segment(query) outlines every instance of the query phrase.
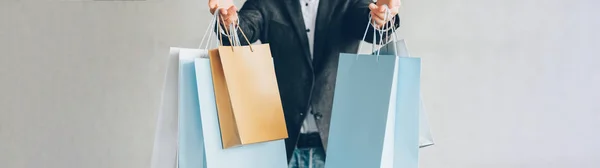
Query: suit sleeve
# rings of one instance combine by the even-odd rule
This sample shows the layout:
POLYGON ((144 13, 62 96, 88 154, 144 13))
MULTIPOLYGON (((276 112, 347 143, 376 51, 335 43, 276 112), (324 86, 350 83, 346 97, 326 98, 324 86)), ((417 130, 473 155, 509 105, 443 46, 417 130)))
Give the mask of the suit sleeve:
MULTIPOLYGON (((351 36, 352 39, 362 40, 366 29, 369 22, 370 13, 369 4, 374 3, 370 0, 353 0, 350 5, 344 18, 344 25, 347 35, 351 36)), ((368 26, 368 30, 365 39, 366 42, 373 43, 373 36, 375 35, 377 43, 381 41, 380 34, 378 31, 374 32, 372 26, 368 26)), ((382 39, 387 42, 392 35, 392 29, 390 29, 383 33, 384 35, 382 39)), ((399 15, 397 15, 393 18, 395 18, 394 25, 393 25, 396 29, 400 27, 400 22, 399 15)), ((391 25, 391 21, 386 24, 391 25)))
MULTIPOLYGON (((259 40, 264 18, 261 8, 262 5, 260 0, 247 0, 242 7, 238 12, 239 22, 239 27, 243 32, 251 43, 253 43, 259 40)), ((215 27, 215 31, 219 37, 219 39, 222 39, 223 45, 228 46, 232 44, 227 37, 216 28, 215 27)), ((248 45, 248 42, 244 38, 242 32, 238 30, 238 36, 240 41, 242 45, 248 45)))

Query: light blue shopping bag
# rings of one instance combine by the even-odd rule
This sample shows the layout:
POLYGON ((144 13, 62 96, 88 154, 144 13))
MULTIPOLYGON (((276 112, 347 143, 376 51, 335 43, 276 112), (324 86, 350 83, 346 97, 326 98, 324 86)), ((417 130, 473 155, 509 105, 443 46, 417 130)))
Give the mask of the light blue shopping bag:
POLYGON ((396 120, 394 128, 394 153, 393 168, 418 168, 419 132, 419 120, 420 102, 420 78, 421 62, 420 58, 397 57, 397 85, 396 116, 396 120))
POLYGON ((213 84, 207 50, 197 49, 171 48, 171 57, 169 61, 165 91, 163 95, 163 108, 159 115, 159 122, 156 139, 152 167, 157 168, 210 168, 233 167, 258 168, 287 168, 287 163, 284 140, 280 140, 241 146, 227 149, 222 148, 213 84))
POLYGON ((195 58, 208 54, 206 50, 188 49, 180 49, 179 58, 179 76, 178 80, 179 84, 178 96, 179 104, 179 113, 178 117, 179 123, 178 140, 178 168, 203 168, 205 163, 204 158, 204 138, 202 130, 202 125, 200 115, 200 108, 198 96, 198 89, 196 83, 196 71, 194 62, 195 58))
MULTIPOLYGON (((204 135, 204 148, 206 155, 206 164, 208 168, 287 168, 287 163, 286 152, 284 140, 280 140, 258 143, 223 149, 222 144, 215 97, 210 66, 210 62, 208 58, 201 57, 195 59, 196 82, 198 90, 198 94, 200 107, 200 117, 202 125, 202 131, 204 135)), ((200 52, 198 50, 189 52, 200 52)))
POLYGON ((329 139, 327 151, 327 158, 325 167, 330 168, 336 168, 340 167, 351 168, 379 167, 381 163, 381 159, 383 150, 387 116, 390 104, 395 61, 395 56, 391 55, 384 55, 376 56, 370 55, 340 54, 332 111, 332 117, 330 123, 329 139))
MULTIPOLYGON (((433 136, 431 132, 427 115, 424 105, 423 101, 422 92, 420 95, 419 124, 419 147, 422 148, 434 145, 433 136)), ((386 55, 395 55, 399 57, 410 57, 406 43, 404 39, 399 39, 394 42, 387 45, 382 46, 379 50, 379 54, 386 55)))
POLYGON ((414 58, 398 57, 394 55, 381 55, 380 51, 378 56, 374 55, 340 54, 333 104, 326 167, 331 168, 359 168, 368 167, 418 168, 419 124, 420 58, 414 58))
MULTIPOLYGON (((187 49, 171 47, 167 59, 167 70, 165 74, 163 91, 161 97, 160 111, 158 113, 154 143, 151 161, 151 168, 202 168, 206 167, 205 161, 203 136, 200 119, 198 98, 196 84, 196 79, 194 62, 194 58, 203 55, 207 55, 208 42, 206 46, 202 53, 192 53, 187 49)), ((213 27, 219 15, 215 14, 202 40, 200 47, 206 41, 210 42, 210 36, 206 36, 213 27)))
POLYGON ((161 108, 158 115, 157 126, 153 151, 152 158, 151 168, 205 168, 204 143, 203 133, 201 127, 198 98, 196 84, 196 79, 194 62, 194 58, 200 55, 188 52, 191 49, 171 48, 167 63, 167 69, 162 97, 161 108))
POLYGON ((211 31, 219 17, 216 13, 202 40, 205 45, 204 49, 171 48, 167 62, 167 68, 160 109, 157 119, 157 124, 151 163, 151 168, 236 168, 240 167, 249 168, 287 168, 287 161, 284 140, 279 140, 240 146, 226 149, 222 148, 220 132, 210 66, 207 49, 211 40, 211 31))

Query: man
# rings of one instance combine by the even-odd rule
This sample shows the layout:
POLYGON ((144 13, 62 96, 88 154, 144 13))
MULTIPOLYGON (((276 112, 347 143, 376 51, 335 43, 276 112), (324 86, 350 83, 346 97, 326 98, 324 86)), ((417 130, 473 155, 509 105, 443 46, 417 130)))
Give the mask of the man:
MULTIPOLYGON (((373 25, 377 28, 393 26, 398 27, 399 21, 397 14, 400 4, 400 0, 378 0, 376 4, 368 0, 247 0, 239 12, 231 0, 209 0, 209 7, 212 14, 218 9, 224 21, 223 25, 237 24, 252 44, 258 40, 264 43, 269 43, 273 59, 283 107, 289 138, 285 140, 288 160, 291 168, 302 167, 323 167, 325 159, 334 88, 339 57, 339 53, 356 53, 371 15, 373 25), (390 25, 392 18, 395 24, 390 25)), ((373 42, 373 36, 381 37, 371 29, 366 36, 367 42, 373 42)), ((247 45, 246 40, 240 39, 241 45, 247 45)), ((225 45, 229 44, 226 37, 223 37, 225 45)), ((382 40, 388 40, 387 36, 382 40)))

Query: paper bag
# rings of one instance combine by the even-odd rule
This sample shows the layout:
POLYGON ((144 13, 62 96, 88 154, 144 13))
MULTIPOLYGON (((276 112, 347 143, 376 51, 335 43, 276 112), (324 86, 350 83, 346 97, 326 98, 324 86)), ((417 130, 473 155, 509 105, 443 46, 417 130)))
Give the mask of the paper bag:
POLYGON ((329 140, 327 152, 327 160, 324 167, 331 168, 343 167, 346 168, 361 168, 370 167, 375 168, 380 166, 384 145, 383 145, 386 128, 386 119, 391 106, 395 106, 395 102, 391 102, 392 82, 394 71, 395 56, 391 55, 383 56, 358 56, 354 54, 340 54, 332 111, 332 117, 330 123, 329 140))
POLYGON ((341 54, 340 58, 333 105, 326 166, 328 168, 345 167, 349 168, 376 167, 416 168, 418 161, 419 94, 420 84, 420 58, 402 58, 391 55, 372 56, 372 55, 357 56, 353 54, 341 54), (394 124, 388 124, 392 119, 394 124))
POLYGON ((165 77, 165 82, 162 95, 162 101, 158 117, 152 159, 151 168, 200 168, 205 167, 204 152, 204 140, 201 124, 199 110, 194 63, 194 58, 203 56, 207 57, 206 50, 176 48, 172 47, 167 62, 167 71, 165 77), (197 51, 200 53, 195 53, 190 51, 197 51))
POLYGON ((160 110, 158 114, 155 134, 155 138, 151 162, 151 168, 177 168, 177 148, 178 116, 178 65, 179 48, 171 48, 167 62, 167 71, 165 75, 163 93, 162 91, 160 110))
POLYGON ((220 134, 219 117, 217 114, 217 108, 209 59, 196 58, 195 62, 198 96, 200 107, 200 118, 202 121, 202 130, 204 139, 206 167, 211 168, 283 168, 287 167, 287 162, 285 144, 284 140, 279 140, 245 145, 233 148, 225 149, 222 148, 222 142, 220 134))
POLYGON ((194 60, 202 57, 207 58, 207 50, 189 49, 180 49, 179 57, 178 90, 178 102, 179 112, 178 119, 179 123, 178 138, 178 168, 199 168, 204 167, 205 162, 204 159, 205 155, 204 146, 204 137, 203 135, 200 114, 200 107, 198 97, 198 89, 196 83, 196 74, 194 60))
MULTIPOLYGON (((420 148, 422 148, 434 145, 433 136, 430 129, 428 118, 423 100, 422 94, 420 94, 420 101, 419 120, 420 118, 419 127, 419 144, 420 148)), ((379 49, 379 54, 386 55, 395 55, 399 57, 410 57, 406 43, 404 39, 400 39, 386 45, 385 45, 379 49)))
POLYGON ((262 45, 242 46, 221 46, 216 50, 212 50, 209 52, 214 85, 222 137, 223 148, 229 148, 235 146, 284 139, 288 137, 277 83, 275 75, 273 62, 268 44, 260 44, 262 45))

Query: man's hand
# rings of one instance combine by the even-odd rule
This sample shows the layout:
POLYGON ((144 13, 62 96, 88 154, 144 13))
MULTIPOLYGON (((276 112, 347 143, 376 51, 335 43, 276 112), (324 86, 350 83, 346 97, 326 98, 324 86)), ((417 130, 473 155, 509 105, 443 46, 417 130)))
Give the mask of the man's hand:
POLYGON ((224 24, 222 25, 226 25, 237 24, 238 20, 237 8, 234 5, 232 0, 209 0, 209 1, 208 5, 211 13, 213 14, 215 13, 217 9, 219 9, 218 13, 219 12, 223 20, 219 20, 218 22, 224 24))
POLYGON ((377 0, 377 4, 373 4, 373 3, 369 5, 369 9, 371 10, 372 22, 375 26, 375 27, 380 28, 388 22, 393 19, 393 18, 398 12, 401 5, 401 4, 400 0, 377 0), (385 4, 389 10, 389 14, 386 19, 386 9, 385 4))

